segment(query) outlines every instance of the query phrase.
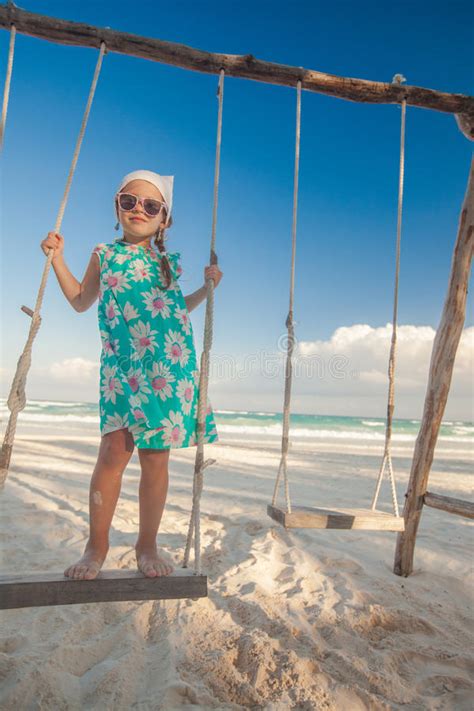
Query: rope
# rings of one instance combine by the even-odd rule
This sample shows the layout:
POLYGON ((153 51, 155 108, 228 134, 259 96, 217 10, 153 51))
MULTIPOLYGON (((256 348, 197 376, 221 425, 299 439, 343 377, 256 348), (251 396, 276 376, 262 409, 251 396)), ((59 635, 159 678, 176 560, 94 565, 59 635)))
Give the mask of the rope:
POLYGON ((0 127, 0 151, 3 147, 3 141, 6 123, 7 112, 9 100, 10 87, 13 63, 16 32, 16 27, 12 23, 11 28, 8 59, 7 68, 7 72, 5 81, 3 99, 1 120, 0 127))
MULTIPOLYGON (((215 459, 204 460, 204 440, 209 378, 209 364, 213 333, 214 307, 214 283, 212 279, 206 279, 207 292, 203 348, 201 362, 199 388, 197 431, 198 435, 193 484, 193 501, 182 568, 186 568, 189 561, 190 550, 194 529, 195 575, 201 575, 200 542, 200 501, 203 485, 203 472, 206 467, 214 463, 215 459)), ((210 264, 217 264, 218 260, 215 250, 219 177, 222 125, 222 117, 224 86, 224 69, 221 68, 217 93, 219 102, 214 182, 213 209, 210 254, 210 264)))
MULTIPOLYGON (((391 489, 392 502, 395 514, 399 517, 399 510, 396 493, 395 480, 391 456, 391 441, 394 404, 395 368, 396 356, 397 322, 400 258, 401 231, 403 202, 405 147, 406 99, 402 100, 399 175, 395 282, 394 292, 393 323, 388 372, 389 378, 389 385, 384 455, 377 482, 376 489, 372 503, 372 511, 375 509, 386 464, 387 465, 391 489)), ((278 490, 282 472, 284 477, 287 513, 291 513, 291 505, 287 469, 287 458, 289 443, 289 429, 292 370, 291 359, 294 347, 293 309, 296 237, 296 223, 298 188, 298 178, 301 114, 301 81, 297 83, 297 112, 295 154, 292 238, 292 246, 289 312, 286 321, 288 332, 288 342, 285 375, 285 384, 283 418, 283 427, 281 451, 281 458, 272 500, 272 506, 276 505, 278 490)), ((393 82, 400 83, 405 80, 401 75, 396 75, 393 82)))
MULTIPOLYGON (((23 307, 24 311, 30 315, 32 320, 26 343, 18 362, 7 403, 11 413, 8 422, 0 455, 0 487, 3 488, 8 472, 14 440, 18 415, 20 411, 24 408, 26 403, 25 388, 27 376, 31 363, 31 355, 33 344, 41 323, 40 310, 52 260, 54 249, 50 249, 45 264, 34 310, 23 307)), ((70 188, 80 151, 102 63, 103 56, 106 50, 105 43, 101 41, 101 46, 89 95, 64 192, 55 224, 55 232, 59 232, 68 198, 70 188)))
POLYGON ((291 514, 291 506, 287 467, 287 459, 289 443, 290 406, 292 378, 292 356, 294 348, 294 336, 293 313, 295 277, 296 232, 297 214, 298 188, 300 145, 301 111, 301 80, 297 81, 296 130, 294 174, 293 208, 292 225, 292 248, 289 305, 289 312, 286 320, 287 332, 287 352, 285 372, 285 382, 281 458, 273 495, 272 506, 276 505, 279 484, 282 471, 284 476, 285 493, 287 512, 291 514))
POLYGON ((398 298, 400 261, 401 229, 402 221, 405 151, 406 98, 402 100, 401 111, 400 151, 399 170, 399 180, 397 226, 396 257, 392 334, 388 369, 389 383, 386 426, 384 454, 371 507, 373 511, 375 509, 386 464, 388 469, 394 513, 398 518, 399 512, 391 455, 392 422, 394 407, 395 368, 396 358, 397 324, 398 298))

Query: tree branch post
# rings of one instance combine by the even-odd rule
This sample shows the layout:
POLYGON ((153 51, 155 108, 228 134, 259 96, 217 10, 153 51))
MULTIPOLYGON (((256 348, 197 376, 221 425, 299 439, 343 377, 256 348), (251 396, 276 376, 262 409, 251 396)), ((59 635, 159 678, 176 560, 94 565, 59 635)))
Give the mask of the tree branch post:
POLYGON ((412 572, 416 536, 420 520, 436 443, 449 392, 456 354, 465 319, 466 300, 473 253, 474 233, 474 158, 471 162, 467 188, 460 216, 458 232, 453 254, 447 294, 441 319, 433 345, 422 420, 415 446, 404 510, 405 530, 397 535, 397 539, 393 573, 407 577, 412 572))

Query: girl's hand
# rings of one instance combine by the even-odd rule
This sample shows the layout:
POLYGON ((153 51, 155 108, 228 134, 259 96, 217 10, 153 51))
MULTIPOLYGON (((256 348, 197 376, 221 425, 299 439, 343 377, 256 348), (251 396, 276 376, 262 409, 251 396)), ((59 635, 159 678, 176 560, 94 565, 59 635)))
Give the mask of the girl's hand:
POLYGON ((45 239, 41 241, 40 245, 42 249, 46 256, 48 256, 48 251, 52 248, 54 249, 54 253, 52 261, 59 256, 63 254, 64 250, 64 238, 58 233, 50 231, 45 239))
POLYGON ((217 287, 224 273, 219 269, 218 265, 211 265, 204 268, 204 272, 205 280, 205 284, 208 278, 212 278, 214 282, 214 288, 217 287))

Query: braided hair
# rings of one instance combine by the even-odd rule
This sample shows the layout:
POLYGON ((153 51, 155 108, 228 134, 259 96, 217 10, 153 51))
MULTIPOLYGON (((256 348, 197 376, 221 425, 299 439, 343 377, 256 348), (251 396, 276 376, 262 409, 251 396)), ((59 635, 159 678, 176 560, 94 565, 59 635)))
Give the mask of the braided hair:
MULTIPOLYGON (((157 231, 154 236, 154 243, 160 252, 160 253, 164 253, 160 266, 162 274, 165 279, 165 288, 168 289, 171 283, 172 276, 171 271, 170 265, 168 259, 166 255, 165 239, 164 233, 166 228, 159 227, 157 231)), ((167 223, 167 227, 171 226, 173 222, 171 215, 170 216, 167 223)))

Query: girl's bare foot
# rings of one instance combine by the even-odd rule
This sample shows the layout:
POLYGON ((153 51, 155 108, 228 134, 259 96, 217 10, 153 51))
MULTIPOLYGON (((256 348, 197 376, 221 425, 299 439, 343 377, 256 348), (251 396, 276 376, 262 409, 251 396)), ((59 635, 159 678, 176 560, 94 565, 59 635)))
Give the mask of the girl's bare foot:
POLYGON ((80 560, 67 568, 64 572, 65 576, 76 579, 94 579, 98 574, 107 555, 108 548, 100 548, 87 545, 84 553, 80 560))
POLYGON ((173 572, 174 568, 163 556, 159 554, 156 548, 140 548, 136 546, 135 549, 138 569, 147 577, 155 577, 163 575, 167 575, 173 572))

